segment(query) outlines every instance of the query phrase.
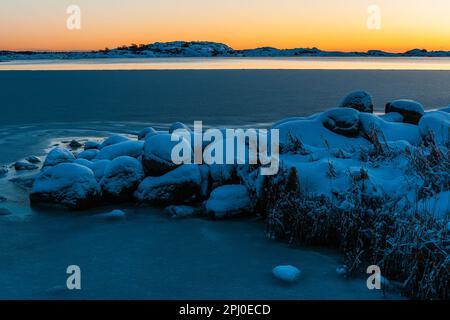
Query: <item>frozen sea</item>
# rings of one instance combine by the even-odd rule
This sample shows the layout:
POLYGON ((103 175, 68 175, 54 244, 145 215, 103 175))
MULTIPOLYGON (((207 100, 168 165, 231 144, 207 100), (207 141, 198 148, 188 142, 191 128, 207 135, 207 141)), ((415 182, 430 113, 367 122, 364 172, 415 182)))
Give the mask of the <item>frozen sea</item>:
MULTIPOLYGON (((319 248, 294 248, 265 238, 264 222, 256 218, 245 218, 228 221, 213 221, 206 219, 173 220, 156 208, 137 208, 130 204, 97 209, 81 213, 71 213, 59 211, 36 211, 30 208, 26 191, 8 180, 17 174, 11 169, 9 174, 0 178, 0 195, 7 200, 0 203, 0 207, 13 213, 0 218, 0 298, 98 299, 102 298, 125 299, 384 299, 381 293, 367 290, 365 278, 345 279, 335 273, 335 269, 341 263, 338 252, 319 248), (280 264, 293 264, 301 269, 300 281, 294 285, 282 285, 272 278, 271 269, 280 264), (73 264, 80 265, 82 272, 82 291, 66 291, 66 267, 73 264), (129 215, 125 221, 106 221, 95 218, 94 213, 107 212, 117 208, 125 210, 129 215)), ((13 70, 0 72, 0 165, 7 165, 31 155, 43 156, 52 145, 74 138, 101 138, 114 133, 132 134, 149 125, 162 129, 177 120, 191 125, 194 120, 202 120, 206 126, 240 126, 263 127, 284 117, 308 115, 336 105, 347 92, 363 88, 373 95, 377 111, 383 112, 384 103, 393 98, 408 98, 420 101, 429 109, 445 106, 450 103, 450 71, 426 70, 288 70, 253 69, 236 70, 57 70, 23 71, 13 70)))

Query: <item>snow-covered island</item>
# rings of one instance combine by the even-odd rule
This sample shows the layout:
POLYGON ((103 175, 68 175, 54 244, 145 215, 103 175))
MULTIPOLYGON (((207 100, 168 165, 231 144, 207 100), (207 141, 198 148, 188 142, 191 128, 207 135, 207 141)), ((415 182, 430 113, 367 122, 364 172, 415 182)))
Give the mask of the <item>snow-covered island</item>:
POLYGON ((133 44, 129 46, 123 46, 112 49, 106 48, 102 50, 92 51, 55 52, 45 51, 0 51, 0 61, 22 60, 55 59, 84 59, 107 58, 145 58, 168 57, 450 57, 450 51, 428 51, 425 49, 414 49, 401 53, 394 53, 378 50, 370 50, 366 52, 352 52, 326 51, 315 48, 304 48, 282 49, 267 47, 237 50, 225 44, 205 41, 195 41, 191 42, 181 41, 175 41, 171 42, 158 42, 150 44, 133 44))
MULTIPOLYGON (((32 156, 11 165, 18 172, 29 171, 30 174, 12 179, 29 188, 31 204, 38 207, 62 206, 72 210, 99 208, 105 204, 129 203, 133 205, 165 207, 167 213, 176 218, 195 216, 217 219, 223 219, 244 215, 258 215, 266 220, 268 237, 284 240, 294 245, 303 244, 336 247, 342 251, 345 267, 349 274, 364 274, 366 266, 375 264, 382 267, 390 284, 386 290, 395 288, 411 298, 449 298, 450 262, 450 157, 450 107, 426 112, 419 102, 408 100, 395 100, 387 102, 384 115, 375 115, 371 96, 365 90, 351 93, 336 107, 308 117, 287 118, 272 125, 280 133, 280 172, 273 176, 260 176, 259 165, 238 165, 174 164, 171 160, 171 150, 176 142, 171 141, 171 132, 186 125, 175 123, 168 132, 157 131, 150 127, 136 133, 135 138, 115 134, 101 141, 68 141, 65 147, 58 146, 50 150, 44 161, 32 156)), ((123 219, 124 212, 114 211, 108 217, 123 219)), ((218 47, 226 51, 228 47, 218 47)))

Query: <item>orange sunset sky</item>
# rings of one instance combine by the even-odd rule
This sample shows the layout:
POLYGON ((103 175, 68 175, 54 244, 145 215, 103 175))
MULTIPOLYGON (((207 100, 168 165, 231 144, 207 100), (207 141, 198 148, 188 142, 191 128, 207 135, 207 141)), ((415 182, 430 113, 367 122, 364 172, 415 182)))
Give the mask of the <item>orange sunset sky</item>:
POLYGON ((0 50, 90 50, 115 47, 125 44, 180 40, 205 40, 225 43, 236 49, 270 46, 281 48, 306 47, 318 47, 325 50, 362 51, 370 49, 378 49, 396 52, 417 48, 450 50, 450 0, 122 0, 0 0, 0 50), (66 29, 67 7, 73 3, 81 8, 81 30, 70 30, 66 29), (381 30, 371 30, 367 27, 368 7, 374 4, 381 8, 381 30))

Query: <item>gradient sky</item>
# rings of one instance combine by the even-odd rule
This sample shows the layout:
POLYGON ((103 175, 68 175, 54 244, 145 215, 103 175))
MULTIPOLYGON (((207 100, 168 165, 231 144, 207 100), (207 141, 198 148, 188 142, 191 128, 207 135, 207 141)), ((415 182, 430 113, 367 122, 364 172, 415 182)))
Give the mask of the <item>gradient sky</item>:
POLYGON ((445 0, 0 0, 0 49, 11 50, 86 50, 116 47, 124 44, 179 40, 203 40, 223 42, 236 49, 269 46, 282 48, 305 47, 317 47, 327 50, 358 50, 379 49, 398 52, 413 48, 442 49, 450 50, 450 0, 445 0), (66 28, 66 10, 69 4, 79 4, 82 13, 81 30, 71 31, 66 28), (366 24, 368 16, 367 9, 372 3, 381 7, 382 19, 381 30, 369 30, 366 24))

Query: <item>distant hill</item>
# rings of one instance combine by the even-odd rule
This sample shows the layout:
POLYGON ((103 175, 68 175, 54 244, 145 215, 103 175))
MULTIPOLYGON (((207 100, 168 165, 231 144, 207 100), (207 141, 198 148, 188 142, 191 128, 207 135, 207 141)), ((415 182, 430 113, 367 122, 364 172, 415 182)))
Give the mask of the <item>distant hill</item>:
POLYGON ((113 49, 107 49, 94 51, 51 52, 29 51, 0 51, 0 61, 17 60, 44 59, 71 59, 94 58, 133 58, 172 57, 293 57, 297 56, 314 57, 450 57, 450 51, 428 51, 424 49, 415 49, 402 53, 393 53, 377 50, 370 50, 366 52, 354 52, 324 51, 317 48, 307 48, 279 49, 271 47, 265 47, 252 49, 236 50, 226 45, 221 43, 201 41, 190 42, 180 41, 172 42, 158 42, 150 44, 123 46, 113 49))

